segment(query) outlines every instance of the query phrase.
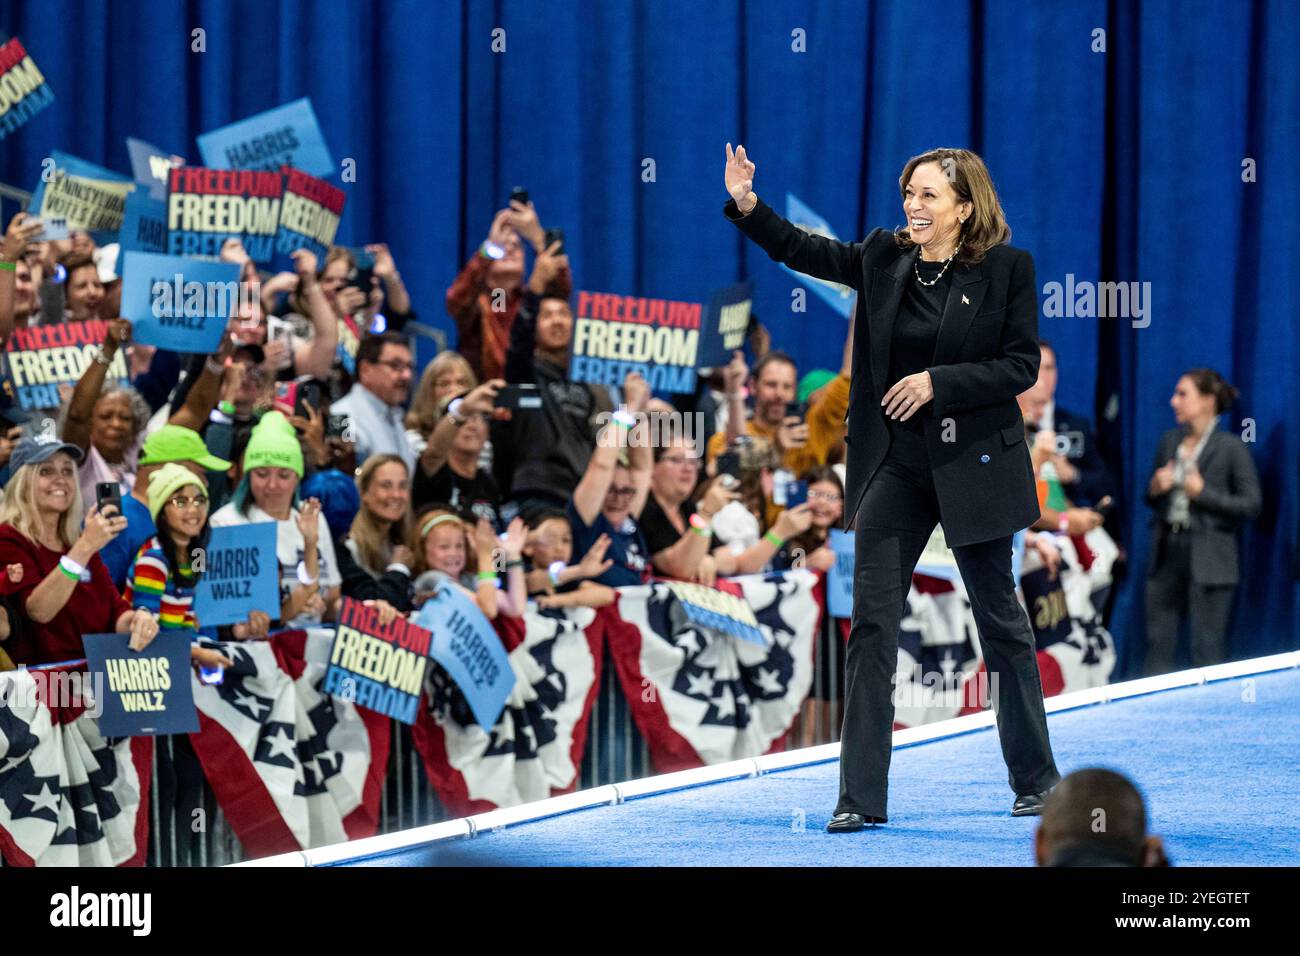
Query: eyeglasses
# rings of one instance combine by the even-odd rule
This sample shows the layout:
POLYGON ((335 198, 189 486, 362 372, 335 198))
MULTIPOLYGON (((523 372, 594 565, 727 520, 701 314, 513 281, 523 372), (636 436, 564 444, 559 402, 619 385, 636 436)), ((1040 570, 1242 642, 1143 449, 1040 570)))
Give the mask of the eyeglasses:
POLYGON ((614 497, 629 497, 633 495, 636 489, 631 486, 626 487, 610 487, 608 491, 608 495, 614 497))
POLYGON ((387 367, 394 372, 398 374, 405 372, 413 372, 415 366, 410 362, 405 362, 398 360, 383 360, 376 363, 387 367))
POLYGON ((831 503, 837 502, 841 500, 842 496, 836 493, 828 493, 816 491, 809 491, 806 497, 810 500, 819 500, 831 503))
POLYGON ((169 503, 178 510, 186 510, 192 506, 201 509, 207 508, 209 504, 209 498, 205 495, 200 494, 191 498, 183 496, 176 496, 169 499, 169 503))
POLYGON ((665 456, 659 460, 671 465, 679 467, 685 465, 697 470, 701 467, 703 463, 700 459, 683 456, 665 456))

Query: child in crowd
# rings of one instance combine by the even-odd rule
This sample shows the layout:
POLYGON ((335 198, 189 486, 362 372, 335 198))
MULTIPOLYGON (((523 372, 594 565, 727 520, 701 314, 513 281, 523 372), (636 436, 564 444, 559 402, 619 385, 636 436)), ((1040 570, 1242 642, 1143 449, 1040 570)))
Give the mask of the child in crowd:
POLYGON ((451 509, 434 505, 421 512, 414 525, 415 540, 411 549, 416 554, 415 606, 420 606, 436 589, 441 578, 450 578, 451 583, 472 599, 489 620, 495 619, 499 613, 514 617, 522 616, 528 602, 521 555, 525 537, 523 519, 514 518, 505 534, 498 538, 489 522, 481 516, 473 527, 473 547, 470 546, 470 526, 451 509), (495 566, 503 558, 507 579, 506 589, 502 590, 495 566))
POLYGON ((565 513, 558 509, 540 509, 530 517, 528 535, 522 552, 532 566, 526 577, 529 597, 535 597, 540 608, 573 607, 604 607, 614 602, 617 593, 611 588, 589 580, 605 572, 614 563, 604 556, 611 543, 608 535, 600 535, 578 564, 570 566, 573 544, 572 530, 565 513))

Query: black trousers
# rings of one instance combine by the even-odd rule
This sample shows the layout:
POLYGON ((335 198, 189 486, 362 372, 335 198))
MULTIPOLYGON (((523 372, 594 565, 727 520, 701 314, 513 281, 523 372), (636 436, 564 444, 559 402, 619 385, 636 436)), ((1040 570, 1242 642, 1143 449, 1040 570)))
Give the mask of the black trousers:
POLYGON ((1225 658, 1225 638, 1236 585, 1201 585, 1191 579, 1191 532, 1169 532, 1154 544, 1159 550, 1157 561, 1146 582, 1146 620, 1147 642, 1145 672, 1147 676, 1174 671, 1179 628, 1185 615, 1189 622, 1192 666, 1201 667, 1223 662, 1225 658))
MULTIPOLYGON (((919 435, 899 434, 867 490, 857 517, 853 618, 846 662, 847 682, 842 738, 840 792, 835 812, 853 812, 882 821, 887 820, 887 778, 891 757, 899 631, 915 566, 940 515, 923 439, 919 435)), ((1017 599, 1011 569, 1011 536, 952 549, 971 603, 993 698, 997 727, 1011 788, 1016 794, 1040 793, 1060 780, 1051 751, 1034 639, 1027 615, 1017 599)))

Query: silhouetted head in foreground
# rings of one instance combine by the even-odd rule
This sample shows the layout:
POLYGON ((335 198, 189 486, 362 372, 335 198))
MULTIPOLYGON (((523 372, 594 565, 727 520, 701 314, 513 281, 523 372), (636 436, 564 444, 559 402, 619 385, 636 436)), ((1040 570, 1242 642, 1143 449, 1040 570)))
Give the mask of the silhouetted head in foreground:
POLYGON ((1141 794, 1126 777, 1113 771, 1099 768, 1086 768, 1068 775, 1052 791, 1045 803, 1040 825, 1035 835, 1035 857, 1038 866, 1116 866, 1151 867, 1168 865, 1160 837, 1147 834, 1146 812, 1141 794))

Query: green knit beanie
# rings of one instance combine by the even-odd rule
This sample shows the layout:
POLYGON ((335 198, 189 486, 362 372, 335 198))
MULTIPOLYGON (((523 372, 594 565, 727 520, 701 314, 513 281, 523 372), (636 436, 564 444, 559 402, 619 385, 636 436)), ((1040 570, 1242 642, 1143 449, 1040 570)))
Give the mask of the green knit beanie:
POLYGON ((301 479, 304 474, 304 460, 301 445, 294 427, 283 414, 277 411, 269 411, 263 415, 259 422, 253 427, 244 455, 244 472, 261 467, 289 468, 301 479))

